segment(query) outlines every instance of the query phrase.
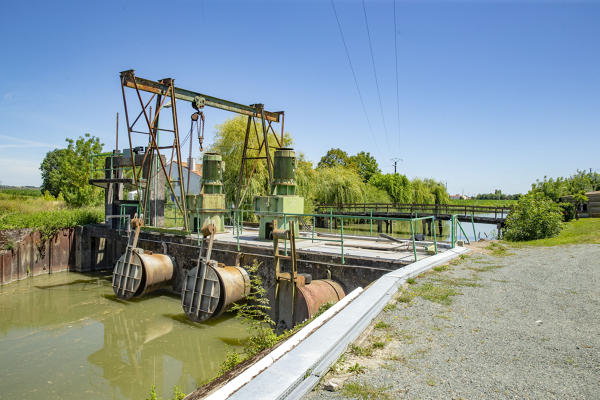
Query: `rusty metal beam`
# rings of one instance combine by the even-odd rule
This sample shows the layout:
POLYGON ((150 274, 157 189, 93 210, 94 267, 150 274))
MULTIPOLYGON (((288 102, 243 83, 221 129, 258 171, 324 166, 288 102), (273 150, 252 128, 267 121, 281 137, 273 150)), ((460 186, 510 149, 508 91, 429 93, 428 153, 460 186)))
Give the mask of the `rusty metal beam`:
MULTIPOLYGON (((192 102, 196 97, 200 97, 204 99, 204 105, 233 112, 244 115, 263 118, 260 108, 241 104, 180 88, 175 87, 174 90, 176 99, 192 102)), ((149 80, 135 76, 133 70, 121 71, 121 78, 124 85, 130 88, 137 88, 144 91, 164 96, 168 95, 169 86, 158 82, 149 80)), ((264 119, 273 122, 279 122, 282 112, 272 112, 264 110, 264 119)))

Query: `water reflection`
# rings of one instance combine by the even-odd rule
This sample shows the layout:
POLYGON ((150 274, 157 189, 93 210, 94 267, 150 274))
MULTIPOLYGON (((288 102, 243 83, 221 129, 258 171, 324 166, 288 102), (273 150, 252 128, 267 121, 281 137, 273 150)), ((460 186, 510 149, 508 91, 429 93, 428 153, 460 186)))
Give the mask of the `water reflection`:
POLYGON ((229 346, 237 347, 246 336, 245 328, 231 316, 225 316, 206 324, 189 323, 181 311, 180 299, 162 292, 138 302, 124 302, 113 297, 109 279, 105 276, 93 277, 71 273, 64 273, 48 276, 38 277, 0 288, 0 398, 79 398, 83 395, 109 399, 143 399, 152 385, 156 384, 162 397, 168 397, 175 384, 185 391, 190 391, 216 374, 229 346))

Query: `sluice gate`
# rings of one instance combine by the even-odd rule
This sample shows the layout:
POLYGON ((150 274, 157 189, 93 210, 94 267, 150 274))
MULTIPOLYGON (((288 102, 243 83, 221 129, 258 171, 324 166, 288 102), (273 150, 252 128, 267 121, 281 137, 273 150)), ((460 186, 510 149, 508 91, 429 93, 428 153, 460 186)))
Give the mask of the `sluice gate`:
POLYGON ((201 322, 220 315, 226 310, 229 305, 246 297, 250 292, 250 279, 246 270, 238 265, 234 266, 226 266, 211 259, 212 249, 216 227, 211 224, 201 228, 202 242, 196 267, 188 271, 184 279, 181 295, 182 307, 188 318, 196 322, 201 322), (208 242, 205 255, 204 250, 206 242, 208 242))
POLYGON ((158 254, 136 247, 138 241, 140 229, 143 224, 143 217, 137 218, 137 215, 130 221, 134 229, 133 233, 130 232, 125 253, 118 260, 113 271, 112 284, 113 289, 117 297, 127 299, 142 296, 153 291, 170 285, 173 276, 174 266, 174 262, 173 258, 165 254, 158 254))

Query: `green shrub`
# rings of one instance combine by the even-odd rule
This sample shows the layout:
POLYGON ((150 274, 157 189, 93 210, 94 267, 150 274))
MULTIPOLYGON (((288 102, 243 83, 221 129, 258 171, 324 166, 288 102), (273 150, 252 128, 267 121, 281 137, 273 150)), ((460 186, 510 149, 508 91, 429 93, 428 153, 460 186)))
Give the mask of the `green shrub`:
POLYGON ((517 203, 506 219, 506 226, 504 236, 506 240, 513 241, 525 241, 553 237, 559 234, 562 228, 562 210, 560 206, 540 193, 531 193, 521 198, 517 203))
POLYGON ((104 213, 102 209, 86 208, 68 209, 49 211, 41 211, 29 214, 15 213, 11 213, 0 216, 0 230, 18 229, 25 228, 32 228, 40 231, 43 239, 47 239, 53 236, 60 229, 93 223, 101 222, 104 218, 104 213))
POLYGON ((560 202, 562 203, 558 203, 558 205, 561 209, 562 210, 563 222, 567 222, 575 218, 576 214, 576 208, 574 204, 573 203, 565 202, 560 202))

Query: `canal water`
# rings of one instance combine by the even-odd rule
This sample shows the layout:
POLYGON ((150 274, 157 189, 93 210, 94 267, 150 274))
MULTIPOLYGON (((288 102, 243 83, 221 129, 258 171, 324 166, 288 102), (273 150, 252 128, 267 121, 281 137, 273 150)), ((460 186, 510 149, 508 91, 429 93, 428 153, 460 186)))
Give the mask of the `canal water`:
POLYGON ((245 327, 230 315, 202 324, 189 323, 182 310, 179 298, 166 293, 151 295, 137 301, 125 302, 115 298, 110 283, 110 276, 87 275, 69 272, 39 276, 0 287, 0 399, 139 399, 145 399, 154 383, 161 398, 169 398, 175 385, 187 393, 215 376, 228 350, 240 349, 242 341, 248 337, 245 327))
MULTIPOLYGON (((457 240, 465 240, 465 234, 469 241, 483 239, 489 240, 498 238, 498 231, 495 224, 486 224, 466 222, 461 222, 464 233, 457 227, 457 240)), ((378 236, 377 229, 377 221, 373 221, 372 225, 368 223, 353 223, 352 220, 344 220, 344 234, 374 236, 378 236)), ((411 235, 410 221, 394 221, 393 226, 393 232, 391 236, 401 239, 409 239, 411 235)), ((442 221, 442 236, 439 235, 438 222, 436 220, 436 239, 442 241, 451 241, 451 221, 442 221)), ((427 235, 428 232, 423 230, 422 222, 419 221, 414 224, 415 233, 421 234, 426 233, 426 240, 433 240, 433 235, 427 235)), ((337 229, 321 228, 317 228, 317 232, 325 232, 340 233, 340 224, 338 220, 337 229)), ((481 216, 488 216, 493 217, 493 214, 475 214, 481 216)), ((382 227, 385 234, 385 222, 382 227)))

